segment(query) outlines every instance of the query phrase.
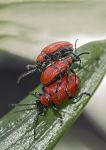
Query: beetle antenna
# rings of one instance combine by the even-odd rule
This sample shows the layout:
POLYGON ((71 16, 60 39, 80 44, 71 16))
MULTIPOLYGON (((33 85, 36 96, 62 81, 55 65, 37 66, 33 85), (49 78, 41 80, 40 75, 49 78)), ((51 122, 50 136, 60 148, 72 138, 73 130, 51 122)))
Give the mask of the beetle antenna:
POLYGON ((27 66, 26 64, 26 68, 27 70, 34 69, 38 66, 36 65, 32 65, 28 64, 27 66))
POLYGON ((77 55, 78 57, 84 54, 89 54, 89 52, 82 52, 84 53, 79 53, 81 54, 77 55))
POLYGON ((18 85, 20 83, 21 79, 22 79, 32 73, 36 71, 36 68, 31 70, 27 72, 26 72, 19 76, 18 80, 17 81, 18 85))
POLYGON ((75 43, 75 47, 74 51, 76 54, 77 45, 77 41, 80 39, 76 39, 75 43))
POLYGON ((33 103, 29 104, 30 103, 26 104, 28 103, 24 104, 9 104, 9 106, 35 106, 36 104, 37 103, 33 103))
POLYGON ((84 54, 89 54, 89 52, 82 52, 84 53, 80 53, 80 54, 76 56, 77 58, 80 62, 81 65, 81 59, 82 58, 78 57, 84 54))

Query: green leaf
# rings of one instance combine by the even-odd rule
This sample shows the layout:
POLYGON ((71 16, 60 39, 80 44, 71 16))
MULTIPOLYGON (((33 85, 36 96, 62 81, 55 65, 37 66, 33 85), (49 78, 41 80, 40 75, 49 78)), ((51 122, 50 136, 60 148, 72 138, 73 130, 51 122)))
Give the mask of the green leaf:
MULTIPOLYGON (((16 113, 13 112, 18 111, 23 108, 18 107, 18 106, 2 118, 1 117, 0 124, 0 149, 3 150, 11 149, 12 150, 27 149, 31 150, 34 149, 45 150, 52 149, 56 144, 65 132, 75 121, 79 116, 90 99, 92 97, 84 96, 83 96, 81 100, 77 103, 75 104, 71 104, 72 99, 67 101, 61 105, 59 110, 62 115, 63 119, 63 124, 61 127, 59 118, 55 117, 55 116, 52 111, 53 110, 49 110, 46 116, 40 118, 36 129, 36 139, 37 140, 33 141, 33 120, 36 114, 36 110, 24 112, 16 113)), ((85 55, 81 56, 82 60, 82 66, 85 68, 83 69, 78 70, 78 73, 81 79, 81 84, 80 91, 77 93, 79 94, 84 91, 89 92, 92 96, 103 78, 106 72, 106 40, 103 41, 97 41, 86 44, 85 45, 80 47, 77 52, 79 53, 84 52, 86 51, 90 53, 89 55, 85 55)), ((35 98, 31 96, 27 96, 21 103, 31 103, 35 102, 35 98)), ((40 91, 40 86, 35 90, 40 91)), ((24 109, 26 108, 25 106, 24 109)))

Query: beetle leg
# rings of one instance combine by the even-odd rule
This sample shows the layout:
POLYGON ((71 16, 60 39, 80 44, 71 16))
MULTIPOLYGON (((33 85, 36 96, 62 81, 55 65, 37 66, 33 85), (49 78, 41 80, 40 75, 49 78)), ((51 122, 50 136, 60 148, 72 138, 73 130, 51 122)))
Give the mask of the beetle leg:
POLYGON ((69 78, 70 68, 69 64, 66 71, 66 92, 68 96, 69 98, 70 96, 70 95, 68 91, 69 78))
POLYGON ((66 89, 65 90, 69 98, 69 95, 70 97, 68 90, 68 82, 69 84, 68 76, 69 76, 67 72, 66 74, 66 89))
POLYGON ((74 97, 70 97, 75 99, 71 102, 74 104, 78 102, 79 102, 82 97, 82 96, 87 95, 87 96, 91 96, 90 93, 84 92, 79 95, 80 96, 74 97))
POLYGON ((36 133, 36 129, 38 122, 38 120, 40 116, 45 116, 47 114, 48 108, 46 107, 45 106, 41 112, 40 113, 38 108, 38 112, 34 119, 34 124, 33 122, 34 128, 34 142, 35 140, 36 133))
MULTIPOLYGON (((76 77, 77 79, 75 71, 70 67, 72 66, 69 66, 70 70, 75 76, 75 84, 76 82, 76 77)), ((78 87, 76 83, 77 89, 78 87)))
MULTIPOLYGON (((11 104, 9 105, 13 107, 16 106, 20 106, 18 107, 23 106, 35 106, 37 104, 35 103, 27 103, 25 104, 11 104)), ((14 113, 21 112, 23 112, 33 110, 35 109, 35 107, 33 108, 27 108, 16 111, 14 111, 14 113)))
POLYGON ((14 113, 20 112, 31 111, 36 109, 34 108, 30 108, 28 109, 22 109, 18 111, 14 111, 14 113))
POLYGON ((61 78, 62 80, 62 76, 60 72, 59 77, 59 79, 57 81, 57 91, 60 86, 62 82, 61 78))
POLYGON ((61 73, 59 76, 59 80, 57 80, 57 87, 55 93, 58 99, 59 99, 58 90, 62 82, 61 77, 62 79, 61 73))
POLYGON ((60 119, 61 127, 63 123, 63 119, 62 116, 59 111, 55 104, 53 103, 52 102, 52 107, 54 114, 60 118, 60 119))
POLYGON ((10 106, 35 106, 37 104, 33 103, 28 103, 24 104, 10 104, 10 106))
POLYGON ((75 83, 76 81, 76 73, 75 72, 71 67, 70 65, 70 70, 75 76, 75 83))
POLYGON ((60 72, 59 76, 59 80, 57 80, 57 88, 61 85, 62 81, 61 78, 62 80, 62 76, 60 72))

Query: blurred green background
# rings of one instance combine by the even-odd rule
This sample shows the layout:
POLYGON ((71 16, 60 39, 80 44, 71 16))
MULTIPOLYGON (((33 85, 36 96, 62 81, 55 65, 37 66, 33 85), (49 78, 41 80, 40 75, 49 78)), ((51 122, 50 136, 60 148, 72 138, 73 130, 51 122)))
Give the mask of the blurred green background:
MULTIPOLYGON (((16 103, 28 94, 29 91, 33 90, 35 86, 37 86, 39 82, 39 78, 40 74, 37 72, 29 77, 24 79, 20 85, 17 85, 17 79, 20 74, 25 71, 25 64, 33 64, 35 59, 40 52, 43 47, 53 42, 58 41, 65 40, 74 43, 76 39, 79 39, 77 46, 79 46, 90 41, 106 39, 106 1, 88 1, 84 0, 78 1, 53 1, 19 0, 0 0, 0 92, 0 116, 4 115, 9 109, 8 104, 11 103, 16 103)), ((81 150, 106 150, 106 118, 104 114, 106 114, 105 105, 106 107, 106 95, 104 89, 106 89, 106 77, 102 84, 86 109, 84 114, 79 118, 77 122, 70 131, 67 132, 63 139, 59 142, 55 148, 55 150, 81 150)))

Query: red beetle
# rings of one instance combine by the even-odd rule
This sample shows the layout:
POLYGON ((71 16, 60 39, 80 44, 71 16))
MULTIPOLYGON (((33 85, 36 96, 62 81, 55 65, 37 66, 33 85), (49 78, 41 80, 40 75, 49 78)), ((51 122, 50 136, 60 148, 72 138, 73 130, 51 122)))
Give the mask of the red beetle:
MULTIPOLYGON (((59 83, 60 85, 61 81, 61 77, 65 75, 63 74, 67 74, 68 77, 69 72, 73 72, 74 73, 73 67, 74 68, 76 67, 71 66, 76 63, 77 68, 79 65, 80 67, 80 63, 76 62, 79 60, 80 62, 79 54, 78 57, 77 55, 78 59, 74 56, 72 55, 70 56, 68 56, 62 59, 58 60, 50 65, 48 66, 47 67, 41 74, 41 76, 40 80, 42 84, 47 85, 51 84, 52 83, 57 80, 59 80, 58 84, 59 83)), ((84 54, 88 54, 86 51, 85 53, 81 53, 80 55, 84 54)))
POLYGON ((38 56, 35 61, 35 65, 27 65, 26 67, 29 71, 21 75, 18 79, 18 82, 19 84, 20 80, 31 73, 36 72, 34 71, 39 70, 41 72, 49 65, 53 62, 59 59, 69 55, 70 53, 70 56, 73 52, 73 45, 69 42, 63 41, 59 41, 61 42, 56 42, 51 44, 44 48, 38 56), (30 70, 31 69, 33 70, 30 70))
MULTIPOLYGON (((73 45, 69 42, 63 41, 59 41, 61 42, 56 42, 51 44, 44 48, 38 56, 36 60, 36 64, 34 65, 27 65, 26 67, 29 71, 23 74, 19 77, 17 82, 19 83, 21 79, 30 74, 36 71, 37 70, 39 70, 41 72, 45 70, 48 65, 52 65, 50 64, 58 60, 67 57, 65 56, 70 56, 72 58, 73 62, 78 62, 79 60, 81 64, 81 60, 79 56, 83 54, 90 54, 87 52, 85 52, 78 55, 76 55, 73 49, 73 45)), ((75 52, 76 50, 76 44, 77 40, 76 39, 75 46, 75 52)))
POLYGON ((52 84, 50 84, 50 85, 43 88, 44 92, 44 94, 42 94, 42 97, 40 94, 39 99, 40 103, 44 106, 47 106, 48 107, 51 102, 55 105, 59 105, 63 102, 62 101, 66 100, 66 98, 73 97, 77 90, 80 84, 80 79, 78 75, 77 74, 75 78, 75 75, 72 73, 70 73, 68 79, 69 77, 69 81, 67 84, 67 77, 65 76, 63 77, 61 81, 62 81, 60 86, 58 87, 57 88, 58 84, 58 81, 56 81, 52 84))
POLYGON ((67 57, 67 58, 59 60, 58 60, 54 63, 49 66, 41 73, 41 77, 40 80, 42 84, 47 85, 51 84, 52 83, 58 79, 62 79, 61 78, 66 72, 68 74, 70 70, 71 72, 71 66, 73 62, 73 61, 72 57, 67 57))
POLYGON ((43 64, 43 62, 48 60, 46 59, 53 59, 53 61, 65 56, 66 56, 71 52, 73 52, 73 45, 69 42, 63 41, 59 41, 61 42, 56 42, 49 45, 44 48, 38 56, 36 60, 38 62, 42 62, 43 64))
POLYGON ((73 98, 72 101, 72 103, 74 103, 78 102, 83 95, 87 95, 90 96, 90 94, 85 92, 81 93, 78 97, 74 97, 80 85, 80 80, 79 76, 72 73, 68 74, 68 83, 67 80, 67 76, 62 77, 61 81, 62 81, 60 86, 58 88, 58 80, 48 86, 45 86, 43 89, 43 93, 32 93, 30 94, 37 98, 36 101, 36 103, 30 104, 12 104, 14 107, 14 105, 23 106, 27 106, 31 105, 36 106, 33 108, 29 108, 21 111, 24 111, 33 110, 33 109, 37 111, 37 115, 35 116, 34 123, 35 124, 34 131, 34 137, 35 139, 36 129, 36 125, 38 121, 39 116, 42 116, 47 114, 48 108, 52 108, 55 113, 60 117, 62 124, 62 117, 58 110, 57 106, 61 105, 62 102, 69 98, 73 98), (36 109, 34 108, 36 107, 36 109))

